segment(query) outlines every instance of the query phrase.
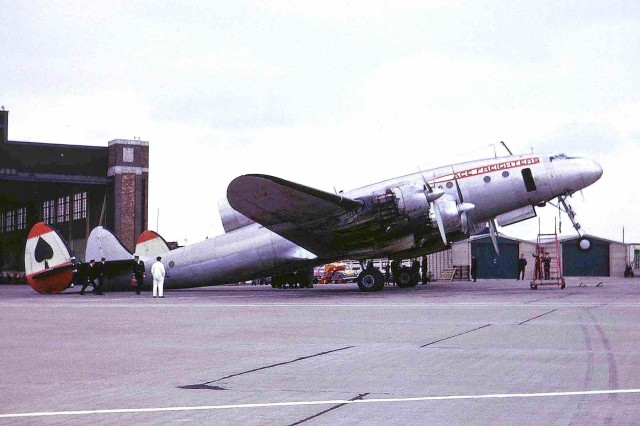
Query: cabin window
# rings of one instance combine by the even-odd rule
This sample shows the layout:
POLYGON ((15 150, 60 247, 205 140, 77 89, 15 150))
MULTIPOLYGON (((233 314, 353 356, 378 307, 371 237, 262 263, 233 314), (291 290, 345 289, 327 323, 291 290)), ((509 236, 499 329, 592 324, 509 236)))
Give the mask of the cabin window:
POLYGON ((491 180, 492 179, 488 176, 485 176, 483 179, 485 183, 489 183, 491 180))
POLYGON ((453 183, 451 182, 447 182, 446 185, 447 188, 451 188, 453 187, 453 183))
POLYGON ((502 174, 503 177, 506 178, 509 176, 509 172, 507 171, 503 171, 502 174))
POLYGON ((522 174, 525 185, 527 192, 532 192, 537 190, 536 185, 532 175, 531 169, 529 168, 525 168, 522 170, 522 174))

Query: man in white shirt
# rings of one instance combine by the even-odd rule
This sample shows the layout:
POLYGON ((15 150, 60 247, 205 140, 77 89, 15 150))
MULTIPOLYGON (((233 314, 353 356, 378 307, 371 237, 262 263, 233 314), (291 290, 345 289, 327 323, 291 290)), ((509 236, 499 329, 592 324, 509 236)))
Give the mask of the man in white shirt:
POLYGON ((164 297, 163 293, 163 289, 165 274, 165 270, 164 266, 161 261, 161 257, 159 255, 154 263, 151 268, 151 273, 153 277, 153 296, 154 298, 158 296, 162 299, 164 297))

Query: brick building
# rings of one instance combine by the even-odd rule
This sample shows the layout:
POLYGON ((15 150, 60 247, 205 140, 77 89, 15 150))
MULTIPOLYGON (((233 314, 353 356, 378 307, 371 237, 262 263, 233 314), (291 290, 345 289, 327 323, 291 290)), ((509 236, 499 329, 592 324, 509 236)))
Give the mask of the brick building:
POLYGON ((24 271, 24 246, 28 232, 35 223, 42 221, 50 225, 62 235, 77 258, 83 260, 87 237, 94 227, 100 225, 111 230, 128 249, 133 250, 137 236, 148 227, 148 181, 149 149, 147 141, 117 139, 109 142, 107 147, 8 141, 8 111, 0 110, 0 269, 24 271))

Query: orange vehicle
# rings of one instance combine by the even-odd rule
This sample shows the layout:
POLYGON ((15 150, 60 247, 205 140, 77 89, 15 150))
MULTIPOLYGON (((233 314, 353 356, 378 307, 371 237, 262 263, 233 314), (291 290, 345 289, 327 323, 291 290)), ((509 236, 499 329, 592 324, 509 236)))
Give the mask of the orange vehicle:
POLYGON ((352 282, 357 279, 357 274, 355 270, 347 267, 344 263, 331 263, 321 267, 316 271, 314 271, 314 281, 317 280, 317 283, 323 284, 328 283, 335 283, 352 282))

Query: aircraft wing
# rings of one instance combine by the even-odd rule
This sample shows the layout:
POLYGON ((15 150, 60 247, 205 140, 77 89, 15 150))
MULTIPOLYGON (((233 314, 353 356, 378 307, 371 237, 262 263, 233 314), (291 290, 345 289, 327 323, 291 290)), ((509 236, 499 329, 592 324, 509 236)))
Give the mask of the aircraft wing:
POLYGON ((267 175, 251 174, 238 177, 231 182, 227 190, 227 198, 233 209, 274 232, 317 255, 324 255, 340 249, 337 245, 338 231, 334 230, 339 219, 345 215, 358 210, 363 206, 361 202, 267 175))

